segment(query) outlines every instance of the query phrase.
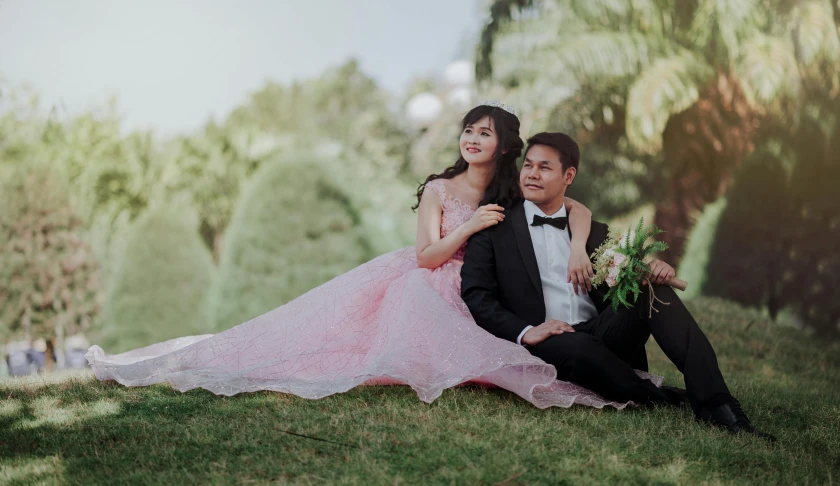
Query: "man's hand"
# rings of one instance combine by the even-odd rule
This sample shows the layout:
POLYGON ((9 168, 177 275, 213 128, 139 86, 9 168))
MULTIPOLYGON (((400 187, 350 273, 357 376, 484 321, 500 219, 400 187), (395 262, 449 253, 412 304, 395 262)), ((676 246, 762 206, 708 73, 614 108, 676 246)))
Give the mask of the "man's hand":
POLYGON ((528 330, 522 338, 520 343, 527 345, 532 346, 540 343, 552 336, 562 334, 565 332, 575 332, 574 328, 568 323, 556 320, 550 320, 528 330))
POLYGON ((585 246, 572 244, 568 264, 568 269, 567 282, 572 282, 575 295, 584 294, 588 291, 591 291, 591 278, 594 277, 594 271, 589 257, 586 253, 585 246))
POLYGON ((675 276, 675 271, 673 267, 662 261, 654 258, 649 264, 651 272, 648 278, 651 284, 666 284, 667 281, 675 276))

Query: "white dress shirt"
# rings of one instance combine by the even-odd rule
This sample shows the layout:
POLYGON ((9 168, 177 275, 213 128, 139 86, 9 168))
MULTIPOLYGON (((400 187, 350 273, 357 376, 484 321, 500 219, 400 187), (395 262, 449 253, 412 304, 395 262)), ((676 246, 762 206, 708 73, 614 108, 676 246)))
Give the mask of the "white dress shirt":
MULTIPOLYGON (((575 295, 572 283, 568 281, 568 262, 571 250, 571 242, 568 230, 561 230, 551 225, 531 226, 535 215, 543 217, 562 217, 567 215, 565 206, 552 215, 545 215, 532 201, 524 201, 525 214, 539 270, 546 312, 546 321, 554 319, 574 325, 587 321, 597 316, 598 312, 591 299, 587 294, 575 295)), ((532 326, 527 326, 517 338, 517 344, 521 344, 521 339, 532 326)))

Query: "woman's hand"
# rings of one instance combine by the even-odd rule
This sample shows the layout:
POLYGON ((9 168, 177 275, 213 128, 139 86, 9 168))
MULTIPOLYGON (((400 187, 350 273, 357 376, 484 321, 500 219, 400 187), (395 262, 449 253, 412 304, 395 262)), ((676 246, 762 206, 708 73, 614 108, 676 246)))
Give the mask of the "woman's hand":
POLYGON ((572 283, 575 294, 584 294, 591 290, 591 279, 594 275, 593 267, 585 249, 585 245, 580 245, 572 244, 569 259, 567 281, 572 283))
POLYGON ((470 234, 474 234, 498 223, 504 220, 503 207, 495 204, 489 204, 484 206, 479 207, 468 223, 470 234))

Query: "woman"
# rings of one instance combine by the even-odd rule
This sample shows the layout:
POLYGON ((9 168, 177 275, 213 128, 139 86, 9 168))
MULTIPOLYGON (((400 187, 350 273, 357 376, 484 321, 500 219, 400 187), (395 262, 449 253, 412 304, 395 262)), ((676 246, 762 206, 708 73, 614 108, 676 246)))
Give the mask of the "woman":
MULTIPOLYGON (((86 356, 99 380, 112 379, 130 387, 165 382, 182 391, 201 387, 223 396, 268 389, 309 398, 319 398, 350 389, 364 383, 398 383, 410 385, 424 402, 434 401, 444 389, 470 381, 505 387, 541 408, 579 403, 600 407, 611 405, 621 409, 625 404, 610 403, 576 385, 556 380, 556 370, 517 345, 497 338, 477 326, 460 297, 460 273, 465 243, 471 235, 504 219, 504 210, 521 198, 515 162, 523 148, 517 117, 504 106, 492 102, 472 109, 463 119, 460 141, 461 158, 441 174, 430 176, 418 191, 418 222, 417 245, 385 254, 352 270, 263 315, 218 334, 180 338, 110 357, 98 346, 92 346, 86 356)), ((568 199, 570 221, 575 238, 587 238, 592 215, 578 203, 568 199)), ((586 255, 572 255, 572 260, 589 262, 586 255)))

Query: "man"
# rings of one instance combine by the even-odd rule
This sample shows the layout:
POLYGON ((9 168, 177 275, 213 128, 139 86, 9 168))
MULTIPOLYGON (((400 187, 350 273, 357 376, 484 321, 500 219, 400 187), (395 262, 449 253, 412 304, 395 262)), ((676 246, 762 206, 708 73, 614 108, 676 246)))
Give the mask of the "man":
MULTIPOLYGON (((748 432, 769 440, 776 439, 754 427, 730 393, 719 368, 713 348, 673 289, 661 284, 674 275, 673 267, 659 260, 652 261, 650 279, 656 296, 670 305, 662 305, 650 316, 646 304, 650 297, 643 292, 635 309, 620 308, 616 311, 604 303, 605 287, 577 293, 567 281, 567 264, 571 245, 563 199, 578 170, 580 149, 569 136, 561 133, 541 133, 529 138, 519 182, 526 201, 507 210, 505 221, 474 235, 469 241, 462 271, 462 297, 479 325, 496 336, 526 346, 531 353, 556 367, 559 379, 575 382, 615 401, 633 401, 640 404, 668 403, 678 405, 685 393, 698 419, 737 432, 748 432), (644 345, 651 334, 668 357, 684 375, 687 391, 667 387, 659 388, 636 374, 634 368, 647 369, 644 345)), ((585 249, 590 254, 607 239, 608 226, 594 221, 585 249)))

